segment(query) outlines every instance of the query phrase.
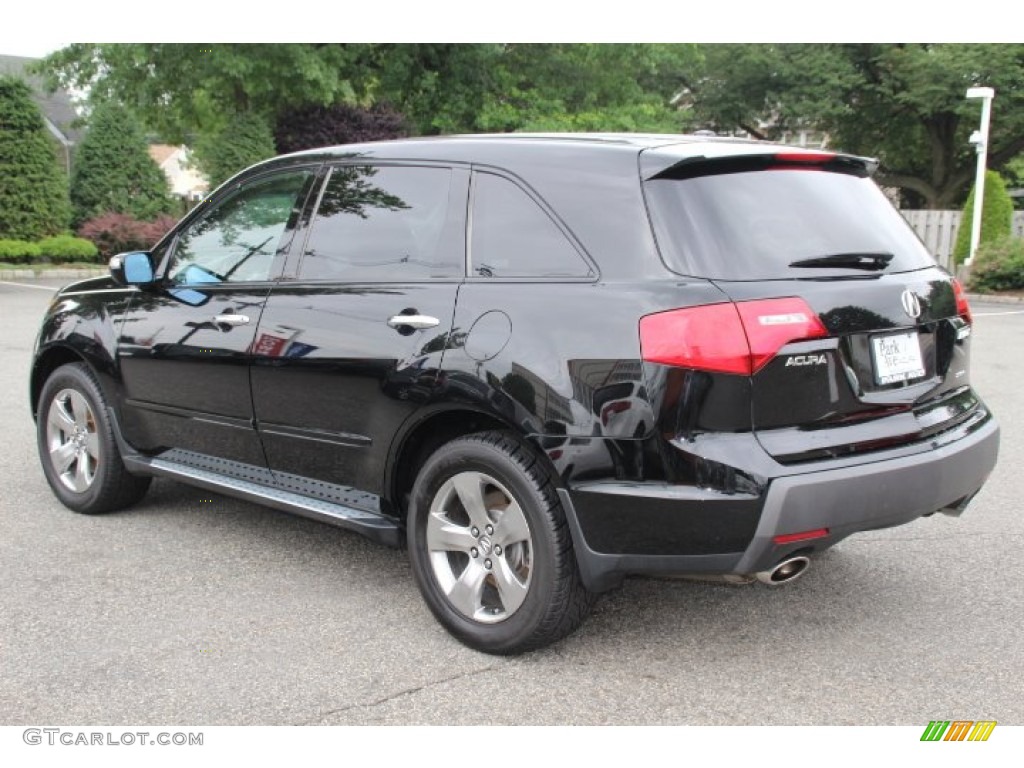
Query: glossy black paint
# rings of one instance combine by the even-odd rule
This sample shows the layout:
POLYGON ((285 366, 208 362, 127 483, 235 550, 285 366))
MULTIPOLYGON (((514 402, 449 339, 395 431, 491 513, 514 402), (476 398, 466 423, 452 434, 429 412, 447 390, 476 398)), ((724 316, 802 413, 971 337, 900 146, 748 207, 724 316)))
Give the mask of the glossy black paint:
POLYGON ((183 302, 167 290, 138 290, 124 318, 117 342, 124 401, 121 425, 127 440, 143 452, 174 447, 241 462, 265 464, 260 442, 255 430, 249 380, 250 350, 255 337, 256 326, 270 288, 269 284, 219 285, 202 289, 206 299, 199 307, 183 302), (217 322, 217 316, 238 315, 250 318, 247 324, 235 326, 217 322))
MULTIPOLYGON (((606 584, 606 574, 651 570, 729 572, 756 541, 775 487, 808 471, 856 472, 872 463, 911 459, 988 430, 995 441, 992 419, 969 386, 968 347, 948 276, 936 269, 850 279, 717 282, 670 273, 658 256, 640 183, 690 154, 765 151, 751 143, 686 141, 680 137, 532 138, 462 138, 360 145, 276 159, 238 176, 214 195, 210 206, 249 180, 284 167, 320 168, 318 186, 331 162, 434 164, 452 168, 469 189, 460 221, 472 228, 471 172, 498 171, 540 202, 594 270, 591 278, 563 280, 462 278, 368 283, 301 280, 301 250, 320 187, 313 185, 294 224, 296 234, 268 282, 214 285, 185 300, 166 284, 126 290, 103 278, 63 290, 44 322, 32 385, 33 407, 46 372, 69 354, 94 366, 118 416, 128 445, 146 458, 182 448, 365 493, 366 505, 401 518, 417 462, 443 438, 478 429, 506 428, 533 445, 558 479, 579 551, 601 562, 593 585, 606 584), (641 316, 672 309, 789 296, 802 296, 828 329, 829 339, 794 341, 751 378, 643 363, 637 327, 641 316), (917 383, 879 386, 871 380, 870 336, 909 327, 920 332, 927 376, 917 383), (430 331, 388 326, 390 316, 427 314, 440 320, 430 331), (905 289, 919 296, 924 312, 916 321, 900 313, 905 289), (827 360, 815 368, 786 366, 786 358, 814 352, 827 360), (230 312, 250 314, 250 323, 225 329, 212 318, 230 312)), ((154 250, 159 273, 166 270, 176 233, 203 213, 193 213, 154 250)), ((462 231, 451 247, 465 249, 468 265, 476 260, 462 231)))
POLYGON ((117 359, 117 333, 124 315, 129 306, 136 289, 122 287, 110 277, 96 277, 70 284, 62 289, 53 299, 43 319, 38 337, 30 382, 30 402, 32 413, 36 413, 39 394, 49 373, 60 364, 85 360, 90 364, 107 399, 119 405, 122 395, 117 359))
POLYGON ((273 289, 260 323, 251 372, 252 398, 259 430, 270 468, 359 488, 383 496, 384 470, 391 438, 402 424, 434 395, 449 333, 458 285, 457 281, 409 285, 393 284, 322 286, 282 284, 273 289), (425 314, 441 320, 437 328, 408 332, 388 326, 389 317, 404 314, 425 314))

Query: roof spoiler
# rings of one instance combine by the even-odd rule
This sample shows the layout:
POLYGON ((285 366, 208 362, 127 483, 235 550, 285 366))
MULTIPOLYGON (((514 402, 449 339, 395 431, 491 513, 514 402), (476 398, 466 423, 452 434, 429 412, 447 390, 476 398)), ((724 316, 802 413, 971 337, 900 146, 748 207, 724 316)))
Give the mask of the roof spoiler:
POLYGON ((879 167, 877 159, 826 151, 796 149, 780 147, 769 149, 759 145, 755 151, 719 153, 708 152, 681 158, 669 152, 647 151, 641 153, 641 172, 644 180, 665 179, 684 179, 704 176, 778 169, 793 170, 813 170, 843 173, 860 177, 871 177, 879 167))

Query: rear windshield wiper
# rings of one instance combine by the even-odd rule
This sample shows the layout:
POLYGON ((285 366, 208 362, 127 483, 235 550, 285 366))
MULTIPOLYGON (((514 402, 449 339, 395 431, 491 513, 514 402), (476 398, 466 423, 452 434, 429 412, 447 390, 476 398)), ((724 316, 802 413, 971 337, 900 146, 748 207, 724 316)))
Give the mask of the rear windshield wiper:
POLYGON ((801 268, 844 268, 871 271, 880 271, 885 269, 894 257, 892 253, 853 252, 835 254, 798 260, 790 263, 788 267, 801 268))

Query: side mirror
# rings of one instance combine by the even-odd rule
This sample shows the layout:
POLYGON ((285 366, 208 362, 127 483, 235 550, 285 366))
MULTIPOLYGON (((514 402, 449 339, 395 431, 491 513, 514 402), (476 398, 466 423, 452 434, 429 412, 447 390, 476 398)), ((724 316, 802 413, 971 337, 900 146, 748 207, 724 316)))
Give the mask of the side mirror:
POLYGON ((150 254, 146 252, 129 252, 113 256, 109 262, 110 273, 115 281, 121 285, 135 285, 142 286, 151 284, 155 277, 154 268, 150 254))

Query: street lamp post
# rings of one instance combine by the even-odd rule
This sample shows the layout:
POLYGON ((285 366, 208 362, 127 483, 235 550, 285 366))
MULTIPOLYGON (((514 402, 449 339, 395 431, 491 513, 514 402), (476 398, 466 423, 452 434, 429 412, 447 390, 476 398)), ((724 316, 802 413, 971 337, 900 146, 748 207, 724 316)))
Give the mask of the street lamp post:
POLYGON ((978 98, 982 99, 982 107, 980 127, 978 131, 973 132, 969 140, 976 148, 977 156, 977 164, 972 222, 969 255, 965 262, 966 267, 973 263, 980 240, 985 177, 988 139, 991 113, 991 104, 995 94, 994 89, 987 87, 972 87, 967 90, 966 98, 971 99, 978 98))

